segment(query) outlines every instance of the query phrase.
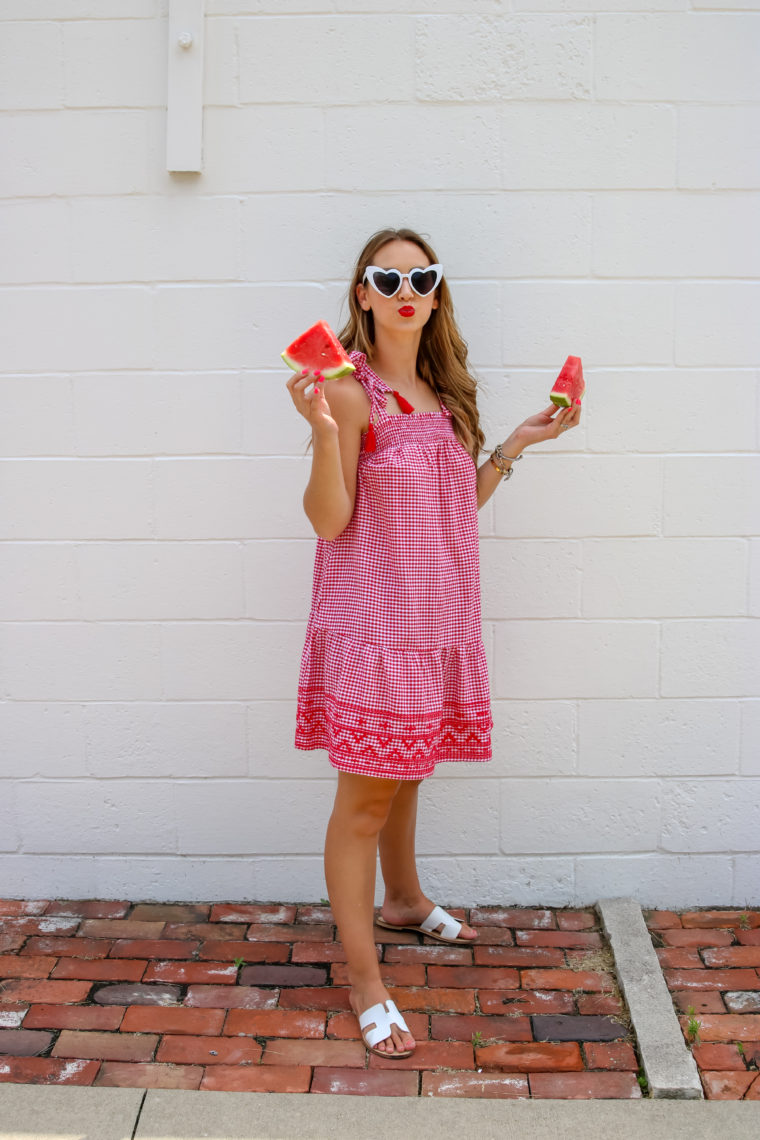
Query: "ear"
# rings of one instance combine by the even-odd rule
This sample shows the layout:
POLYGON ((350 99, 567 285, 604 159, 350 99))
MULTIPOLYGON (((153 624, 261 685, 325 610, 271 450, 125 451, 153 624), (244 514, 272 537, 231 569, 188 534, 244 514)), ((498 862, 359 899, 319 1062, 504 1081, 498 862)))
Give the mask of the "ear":
POLYGON ((366 286, 362 283, 358 283, 356 286, 356 296, 361 308, 366 311, 370 311, 371 307, 368 298, 366 286))
POLYGON ((437 290, 432 303, 432 309, 437 309, 439 306, 439 302, 438 295, 437 290))

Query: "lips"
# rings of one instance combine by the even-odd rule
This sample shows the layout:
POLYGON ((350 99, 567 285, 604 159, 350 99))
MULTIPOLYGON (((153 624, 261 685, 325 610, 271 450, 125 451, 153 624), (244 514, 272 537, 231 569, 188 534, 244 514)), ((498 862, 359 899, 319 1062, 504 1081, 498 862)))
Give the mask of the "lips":
POLYGON ((414 315, 415 311, 414 307, 408 305, 402 307, 398 310, 399 314, 403 317, 410 317, 414 315))

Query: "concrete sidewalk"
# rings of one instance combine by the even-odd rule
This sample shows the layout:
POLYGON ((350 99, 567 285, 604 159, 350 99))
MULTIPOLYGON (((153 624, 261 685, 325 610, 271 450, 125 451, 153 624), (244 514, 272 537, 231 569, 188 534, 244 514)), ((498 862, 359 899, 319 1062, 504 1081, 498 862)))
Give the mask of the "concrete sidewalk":
POLYGON ((756 1140, 760 1134, 760 1103, 741 1101, 692 1101, 444 1100, 429 1098, 274 1094, 7 1085, 0 1087, 0 1140, 273 1140, 354 1140, 365 1135, 373 1140, 414 1135, 470 1135, 482 1140, 607 1140, 615 1134, 625 1134, 625 1140, 716 1140, 724 1136, 734 1140, 756 1140))

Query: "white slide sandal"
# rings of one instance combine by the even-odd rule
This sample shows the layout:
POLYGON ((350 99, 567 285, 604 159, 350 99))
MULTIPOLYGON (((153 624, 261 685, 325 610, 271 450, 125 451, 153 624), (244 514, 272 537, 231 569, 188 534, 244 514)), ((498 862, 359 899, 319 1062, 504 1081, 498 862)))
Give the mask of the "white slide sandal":
POLYGON ((376 925, 389 930, 403 931, 405 930, 424 934, 439 941, 447 943, 456 943, 462 945, 475 943, 476 939, 466 939, 458 937, 463 925, 440 906, 435 906, 425 920, 420 925, 408 924, 391 924, 379 916, 376 920, 376 925), (443 930, 439 932, 437 928, 442 926, 443 930))
POLYGON ((406 1033, 411 1033, 407 1025, 392 999, 388 999, 385 1003, 378 1003, 364 1011, 358 1018, 360 1029, 365 1045, 369 1051, 381 1057, 397 1059, 411 1056, 414 1050, 398 1051, 381 1051, 375 1047, 379 1042, 391 1037, 391 1028, 393 1024, 406 1033))

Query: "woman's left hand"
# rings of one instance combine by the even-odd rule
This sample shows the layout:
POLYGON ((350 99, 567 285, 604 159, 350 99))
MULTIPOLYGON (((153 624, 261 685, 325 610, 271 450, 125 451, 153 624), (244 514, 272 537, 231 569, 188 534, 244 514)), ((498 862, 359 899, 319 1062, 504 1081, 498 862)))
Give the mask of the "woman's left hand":
POLYGON ((581 405, 579 399, 574 404, 566 408, 559 409, 552 403, 542 411, 527 419, 515 429, 513 435, 518 438, 523 447, 557 438, 564 435, 566 431, 579 423, 581 414, 581 405))

